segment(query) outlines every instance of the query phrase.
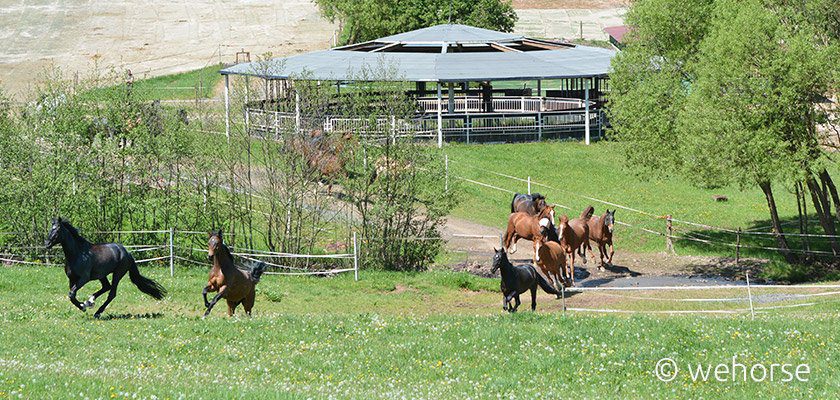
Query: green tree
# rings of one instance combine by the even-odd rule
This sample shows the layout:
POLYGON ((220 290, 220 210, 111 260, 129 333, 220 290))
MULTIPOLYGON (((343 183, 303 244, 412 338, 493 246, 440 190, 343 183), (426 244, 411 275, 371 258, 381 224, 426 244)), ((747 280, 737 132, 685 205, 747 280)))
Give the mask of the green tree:
POLYGON ((340 39, 340 44, 357 43, 381 37, 449 22, 508 32, 512 31, 517 18, 510 1, 501 0, 323 0, 315 0, 323 16, 333 22, 338 21, 342 29, 340 39))
POLYGON ((759 186, 765 194, 777 241, 789 261, 794 261, 781 227, 772 188, 773 183, 807 182, 825 231, 834 235, 834 223, 824 190, 816 183, 813 174, 818 172, 826 188, 833 185, 824 168, 826 157, 815 129, 817 123, 826 119, 815 103, 837 86, 837 40, 824 34, 825 21, 818 18, 819 24, 809 22, 809 9, 757 0, 746 1, 720 0, 714 2, 700 1, 678 6, 667 1, 652 0, 635 3, 627 18, 633 29, 627 49, 616 58, 610 111, 615 124, 613 137, 627 143, 627 160, 641 171, 690 176, 698 185, 713 187, 731 184, 759 186), (676 21, 681 25, 663 29, 676 21), (679 18, 694 13, 696 18, 679 18))

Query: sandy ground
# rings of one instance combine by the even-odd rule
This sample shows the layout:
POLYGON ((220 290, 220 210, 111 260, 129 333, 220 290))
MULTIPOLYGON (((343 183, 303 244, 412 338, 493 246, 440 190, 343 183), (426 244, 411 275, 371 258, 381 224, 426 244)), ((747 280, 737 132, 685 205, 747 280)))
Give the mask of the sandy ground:
MULTIPOLYGON (((608 266, 602 270, 590 258, 585 264, 578 258, 575 268, 575 277, 579 286, 660 286, 683 285, 709 285, 738 282, 742 280, 747 269, 751 269, 753 277, 764 264, 763 260, 743 260, 736 266, 733 258, 686 256, 679 256, 662 253, 652 253, 638 254, 624 251, 617 245, 612 266, 608 266)), ((490 273, 493 249, 500 246, 501 229, 485 226, 457 218, 450 217, 442 232, 449 250, 461 255, 462 260, 457 258, 451 267, 457 270, 463 270, 482 276, 495 276, 490 273), (488 237, 476 239, 475 235, 488 237)), ((520 240, 517 247, 517 252, 509 256, 514 264, 530 264, 533 257, 533 247, 530 241, 520 240)))
MULTIPOLYGON (((316 6, 309 0, 254 0, 246 2, 226 2, 215 0, 173 1, 158 0, 142 3, 120 0, 0 0, 0 40, 5 44, 0 54, 0 86, 13 95, 20 95, 47 67, 56 66, 69 75, 78 72, 83 76, 90 74, 95 67, 101 70, 129 68, 137 78, 174 73, 198 68, 221 61, 228 63, 235 61, 235 52, 243 48, 254 56, 270 52, 275 55, 287 55, 329 47, 336 27, 319 16, 316 6)), ((514 31, 532 36, 569 39, 578 37, 583 21, 583 36, 588 39, 606 39, 602 27, 620 24, 625 11, 624 0, 517 0, 514 4, 520 17, 514 31)))

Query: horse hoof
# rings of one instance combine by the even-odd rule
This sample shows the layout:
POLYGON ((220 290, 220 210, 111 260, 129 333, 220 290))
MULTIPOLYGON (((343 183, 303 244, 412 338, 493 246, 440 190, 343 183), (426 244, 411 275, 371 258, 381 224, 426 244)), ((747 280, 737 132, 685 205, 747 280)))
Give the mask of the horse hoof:
POLYGON ((94 313, 94 317, 95 319, 99 319, 101 318, 101 314, 97 313, 95 315, 94 313))

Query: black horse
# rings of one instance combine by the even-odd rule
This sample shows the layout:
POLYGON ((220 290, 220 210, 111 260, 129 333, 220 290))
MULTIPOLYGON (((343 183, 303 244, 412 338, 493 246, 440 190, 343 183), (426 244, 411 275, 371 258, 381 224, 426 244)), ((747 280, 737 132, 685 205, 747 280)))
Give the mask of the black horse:
POLYGON ((502 248, 498 250, 494 248, 495 253, 491 272, 494 274, 496 270, 501 269, 501 290, 503 294, 503 310, 511 312, 515 312, 521 303, 519 295, 530 289, 532 299, 531 308, 533 312, 536 307, 536 299, 537 285, 548 293, 557 295, 561 294, 557 290, 538 273, 533 266, 529 265, 514 266, 508 259, 506 249, 502 248), (515 300, 515 305, 510 307, 511 300, 515 300))
POLYGON ((525 212, 531 215, 538 215, 546 206, 545 196, 538 193, 526 194, 515 193, 511 202, 511 213, 518 212, 525 212))
POLYGON ((106 300, 95 313, 94 317, 99 318, 109 303, 115 298, 120 280, 128 273, 131 281, 143 292, 159 300, 165 296, 166 292, 158 283, 141 275, 134 259, 122 245, 116 243, 92 244, 82 237, 74 227, 68 222, 59 218, 52 220, 52 227, 45 242, 45 247, 50 248, 56 244, 61 244, 65 255, 65 272, 69 280, 69 300, 78 308, 84 312, 88 308, 92 308, 97 297, 110 290, 106 300), (85 303, 80 303, 76 298, 76 291, 92 280, 99 280, 103 288, 95 292, 85 303), (108 283, 107 276, 113 272, 112 282, 108 283))

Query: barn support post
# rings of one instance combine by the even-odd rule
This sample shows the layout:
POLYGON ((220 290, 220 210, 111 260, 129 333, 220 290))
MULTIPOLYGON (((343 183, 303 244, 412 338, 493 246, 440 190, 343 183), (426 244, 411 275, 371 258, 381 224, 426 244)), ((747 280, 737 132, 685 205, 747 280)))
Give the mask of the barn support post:
POLYGON ((442 148, 443 137, 442 136, 442 89, 441 84, 442 83, 438 82, 437 87, 437 131, 438 147, 442 148))
POLYGON ((541 80, 538 79, 537 82, 537 96, 541 98, 542 98, 542 91, 541 84, 541 80))
POLYGON ((589 92, 589 88, 588 81, 584 91, 585 91, 585 98, 584 102, 585 108, 585 144, 588 145, 590 144, 590 115, 589 92))
POLYGON ((230 112, 229 75, 225 73, 224 78, 224 93, 225 115, 225 133, 229 143, 230 137, 230 112))
POLYGON ((448 107, 447 109, 450 114, 455 112, 455 108, 454 87, 454 83, 449 81, 448 86, 448 107))

